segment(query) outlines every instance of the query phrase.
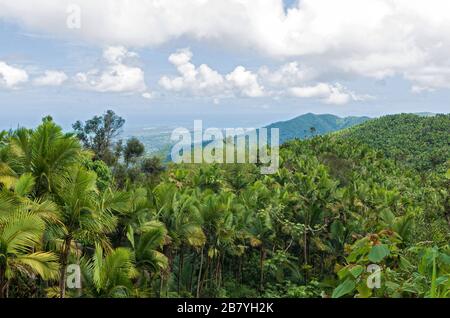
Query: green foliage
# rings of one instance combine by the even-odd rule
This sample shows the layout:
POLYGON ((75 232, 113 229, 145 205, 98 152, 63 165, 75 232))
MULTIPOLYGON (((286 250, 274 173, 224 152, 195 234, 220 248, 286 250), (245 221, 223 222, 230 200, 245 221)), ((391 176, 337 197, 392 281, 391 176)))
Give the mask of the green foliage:
MULTIPOLYGON (((86 151, 73 135, 66 134, 47 117, 35 130, 22 129, 0 134, 0 295, 12 297, 240 297, 450 297, 449 252, 450 231, 449 180, 439 154, 437 162, 429 156, 437 146, 444 149, 448 160, 448 148, 442 144, 442 129, 449 117, 437 116, 423 133, 430 142, 417 154, 417 143, 424 147, 422 137, 410 136, 396 145, 390 131, 376 132, 387 139, 386 145, 372 145, 375 150, 362 142, 354 142, 358 136, 370 145, 372 136, 366 129, 392 121, 405 129, 403 135, 416 134, 416 125, 425 129, 421 117, 404 115, 372 121, 338 134, 288 142, 280 149, 280 168, 274 175, 261 175, 259 167, 253 164, 171 165, 164 167, 158 159, 140 157, 144 149, 136 142, 114 148, 112 138, 118 130, 103 126, 108 122, 120 129, 122 121, 111 114, 78 126, 86 151), (66 290, 66 269, 69 264, 79 264, 82 269, 82 289, 66 290), (366 283, 379 273, 381 281, 380 288, 373 288, 366 283), (117 159, 105 163, 102 159, 107 152, 117 159), (406 157, 405 162, 395 157, 400 153, 406 157), (379 272, 370 271, 372 265, 378 266, 379 272), (32 275, 38 275, 41 279, 30 281, 32 275)), ((321 133, 320 127, 315 127, 309 134, 321 133)))
POLYGON ((407 164, 420 171, 444 170, 445 165, 449 158, 450 148, 449 137, 450 115, 422 116, 407 114, 391 115, 370 121, 365 124, 350 129, 342 133, 341 136, 355 141, 364 143, 383 152, 386 156, 395 160, 403 164, 407 164))
POLYGON ((124 160, 127 165, 134 161, 138 158, 144 155, 145 151, 145 147, 137 138, 133 137, 128 140, 124 149, 124 160))
POLYGON ((96 245, 95 252, 91 260, 83 259, 81 263, 83 271, 83 276, 86 287, 85 288, 88 297, 103 298, 125 298, 133 296, 134 289, 132 279, 136 277, 137 273, 131 251, 125 248, 118 248, 111 251, 105 256, 101 245, 96 245))
POLYGON ((20 200, 13 200, 3 188, 0 198, 0 206, 4 207, 8 205, 10 209, 1 211, 0 216, 0 298, 8 296, 10 287, 11 280, 20 273, 25 274, 30 277, 37 275, 44 279, 51 281, 55 280, 58 275, 58 266, 57 257, 54 253, 43 251, 40 243, 46 227, 46 220, 57 221, 57 216, 55 212, 50 210, 44 211, 44 206, 29 200, 23 196, 23 188, 20 184, 24 181, 31 189, 34 181, 29 175, 23 175, 26 177, 20 179, 17 186, 22 189, 15 193, 20 200))
POLYGON ((115 138, 120 134, 122 128, 125 123, 124 119, 117 115, 112 110, 108 110, 103 116, 96 116, 84 123, 78 121, 72 126, 77 136, 87 149, 91 150, 95 153, 96 159, 102 160, 112 166, 117 160, 118 154, 113 152, 111 149, 115 138))
POLYGON ((83 161, 83 165, 87 170, 95 172, 97 176, 97 186, 99 190, 105 190, 109 187, 111 187, 113 180, 113 176, 112 171, 110 167, 108 167, 106 163, 100 160, 92 161, 91 159, 87 158, 83 161))

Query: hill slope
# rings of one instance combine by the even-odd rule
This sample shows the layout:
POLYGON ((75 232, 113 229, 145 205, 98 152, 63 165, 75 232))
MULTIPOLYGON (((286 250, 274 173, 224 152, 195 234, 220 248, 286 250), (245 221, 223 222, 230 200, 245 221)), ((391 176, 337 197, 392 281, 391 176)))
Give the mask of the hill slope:
POLYGON ((360 124, 369 120, 369 117, 351 117, 341 118, 337 116, 328 114, 320 115, 310 113, 295 118, 291 120, 280 122, 276 122, 266 127, 269 128, 280 128, 280 144, 293 139, 304 139, 316 135, 321 135, 340 130, 360 124))
POLYGON ((445 164, 450 158, 450 114, 427 117, 411 114, 401 114, 397 115, 391 115, 372 120, 362 125, 345 130, 336 134, 342 138, 364 143, 375 149, 380 150, 388 157, 411 166, 419 171, 440 170, 444 168, 445 164))

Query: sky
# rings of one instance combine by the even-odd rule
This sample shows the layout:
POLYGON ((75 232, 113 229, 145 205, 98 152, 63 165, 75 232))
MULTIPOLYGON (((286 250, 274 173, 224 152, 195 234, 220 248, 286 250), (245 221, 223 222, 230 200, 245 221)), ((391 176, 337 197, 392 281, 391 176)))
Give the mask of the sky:
POLYGON ((34 126, 47 114, 68 129, 78 119, 85 120, 110 108, 126 119, 128 127, 142 127, 187 125, 197 119, 203 119, 207 124, 222 127, 255 127, 310 112, 335 114, 341 116, 359 115, 376 116, 393 113, 410 112, 448 113, 450 109, 450 18, 450 1, 444 0, 406 0, 184 0, 105 0, 101 1, 81 0, 0 0, 0 129, 14 128, 19 125, 34 126))

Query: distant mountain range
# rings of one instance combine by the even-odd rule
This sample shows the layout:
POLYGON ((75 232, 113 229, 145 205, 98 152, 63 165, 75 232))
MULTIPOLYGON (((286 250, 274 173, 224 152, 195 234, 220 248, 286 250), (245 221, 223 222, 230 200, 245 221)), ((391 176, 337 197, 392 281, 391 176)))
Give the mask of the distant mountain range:
MULTIPOLYGON (((368 122, 382 122, 366 116, 360 117, 351 116, 342 118, 331 114, 318 114, 308 113, 286 121, 282 121, 271 124, 264 128, 278 128, 280 131, 280 144, 295 139, 303 139, 310 138, 315 136, 338 132, 343 135, 350 129, 355 132, 354 128, 361 128, 361 132, 365 128, 370 129, 371 125, 359 125, 368 122)), ((170 139, 171 132, 167 127, 162 130, 157 129, 151 130, 134 131, 132 134, 140 139, 145 145, 150 155, 156 155, 170 161, 170 150, 174 143, 170 139)), ((429 113, 418 113, 411 114, 412 118, 433 118, 437 114, 429 113)), ((397 115, 392 115, 391 118, 396 118, 397 115)), ((209 142, 205 142, 207 145, 209 142)))
MULTIPOLYGON (((320 115, 309 113, 287 121, 282 121, 274 123, 265 128, 280 128, 280 144, 293 139, 304 139, 312 136, 321 135, 337 131, 363 123, 370 119, 369 117, 349 117, 341 118, 337 116, 328 114, 320 115)), ((133 136, 138 138, 145 146, 149 155, 155 155, 165 157, 174 143, 170 140, 171 133, 171 129, 166 127, 151 129, 135 129, 126 134, 125 139, 133 136)))
POLYGON ((318 135, 322 135, 354 126, 366 122, 372 118, 366 117, 347 117, 343 118, 330 114, 318 115, 309 113, 304 115, 303 115, 287 121, 277 122, 265 127, 268 128, 278 128, 280 131, 280 144, 293 139, 303 139, 318 135))

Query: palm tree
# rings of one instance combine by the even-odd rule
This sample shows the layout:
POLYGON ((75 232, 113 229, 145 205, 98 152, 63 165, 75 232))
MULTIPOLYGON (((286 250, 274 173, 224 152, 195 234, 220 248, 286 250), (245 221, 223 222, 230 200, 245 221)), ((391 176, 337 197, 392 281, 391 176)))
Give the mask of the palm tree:
POLYGON ((56 205, 52 201, 43 199, 33 199, 33 191, 35 183, 34 177, 27 173, 22 175, 18 178, 11 179, 9 184, 3 183, 0 176, 0 215, 4 216, 7 215, 16 209, 16 207, 20 206, 32 213, 40 216, 46 223, 48 229, 55 228, 61 225, 59 218, 59 211, 56 205))
POLYGON ((39 251, 39 246, 45 230, 45 223, 40 215, 28 210, 28 206, 18 206, 15 210, 7 215, 2 214, 0 218, 0 298, 4 298, 7 294, 9 280, 18 272, 25 273, 30 276, 36 274, 46 280, 56 279, 58 276, 58 267, 57 256, 50 252, 39 251))
POLYGON ((35 190, 35 195, 37 196, 54 191, 53 190, 55 178, 60 174, 65 172, 68 168, 78 162, 83 152, 80 143, 77 138, 70 134, 63 133, 61 127, 57 126, 49 117, 43 119, 43 123, 34 130, 21 128, 12 133, 6 151, 10 154, 3 160, 3 169, 0 169, 0 173, 5 172, 9 175, 16 174, 16 176, 25 173, 29 173, 36 179, 35 190))
POLYGON ((134 264, 133 254, 128 248, 117 248, 104 255, 104 249, 98 244, 96 244, 95 253, 91 259, 82 258, 81 265, 85 286, 86 296, 94 297, 121 298, 130 297, 133 293, 133 279, 137 277, 138 273, 134 264))
POLYGON ((141 227, 141 225, 151 220, 151 214, 150 207, 151 205, 148 199, 148 191, 144 188, 139 188, 124 192, 106 191, 104 195, 108 204, 112 209, 114 213, 119 219, 119 220, 115 234, 113 238, 113 242, 118 245, 127 243, 127 232, 131 226, 132 229, 137 229, 141 227))
POLYGON ((38 274, 45 279, 51 279, 56 278, 58 265, 56 256, 52 253, 39 251, 41 242, 46 231, 60 224, 58 212, 56 206, 50 201, 45 201, 32 200, 30 197, 35 184, 34 178, 29 174, 23 174, 19 178, 13 177, 6 182, 7 178, 0 178, 0 296, 7 294, 9 279, 13 277, 16 271, 24 272, 28 275, 38 274))
POLYGON ((147 282, 151 280, 154 276, 167 268, 168 264, 168 258, 160 251, 167 240, 167 231, 165 227, 161 222, 155 221, 150 221, 140 226, 135 233, 130 225, 127 235, 133 249, 137 268, 141 273, 141 286, 145 286, 147 282))
MULTIPOLYGON (((155 214, 155 218, 164 223, 167 229, 168 242, 164 247, 164 253, 168 259, 168 266, 165 274, 170 273, 173 261, 175 257, 174 252, 180 252, 180 265, 178 279, 180 280, 182 269, 182 262, 184 255, 184 247, 191 247, 195 249, 201 248, 204 244, 206 239, 201 227, 201 217, 198 207, 197 196, 194 190, 189 193, 184 193, 177 188, 173 183, 162 183, 154 189, 152 193, 152 204, 155 214)), ((163 286, 164 277, 161 278, 161 286, 163 286)))
POLYGON ((96 187, 96 173, 85 170, 82 166, 74 166, 56 180, 56 191, 55 200, 59 206, 61 211, 61 220, 63 224, 62 238, 62 242, 60 246, 60 282, 59 286, 61 299, 65 296, 65 288, 66 268, 72 245, 73 242, 99 242, 104 248, 109 248, 109 241, 106 235, 115 230, 116 223, 116 219, 112 214, 108 205, 109 201, 105 200, 105 197, 100 195, 96 187))
MULTIPOLYGON (((227 193, 215 194, 211 190, 207 190, 202 195, 201 200, 200 213, 202 220, 202 229, 206 236, 207 260, 205 271, 201 262, 198 279, 197 290, 197 296, 199 298, 203 283, 209 272, 215 279, 216 285, 219 286, 221 279, 221 270, 225 254, 226 248, 233 244, 234 236, 234 218, 233 214, 235 195, 229 192, 227 193)), ((202 259, 203 261, 203 252, 202 259)))

